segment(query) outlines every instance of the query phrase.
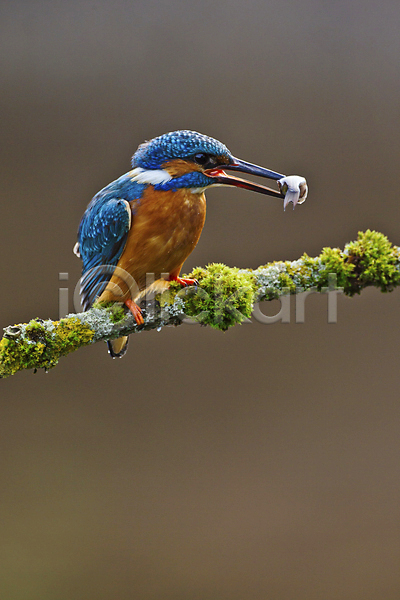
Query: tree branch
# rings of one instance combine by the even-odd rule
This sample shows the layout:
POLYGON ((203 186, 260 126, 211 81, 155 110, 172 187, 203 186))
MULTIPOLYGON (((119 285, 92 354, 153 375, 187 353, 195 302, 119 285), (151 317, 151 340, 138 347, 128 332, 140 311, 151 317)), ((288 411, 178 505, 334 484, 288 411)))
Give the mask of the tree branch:
POLYGON ((4 327, 4 336, 0 342, 0 379, 24 369, 53 368, 61 357, 83 346, 102 340, 106 340, 141 331, 181 324, 185 318, 189 317, 201 324, 224 330, 249 318, 255 302, 276 299, 283 295, 299 293, 311 289, 322 292, 332 288, 332 275, 336 280, 337 288, 342 288, 344 293, 350 296, 360 293, 366 286, 376 286, 383 292, 392 291, 400 282, 400 248, 392 245, 384 235, 378 232, 368 230, 358 234, 358 239, 347 244, 342 252, 339 248, 324 248, 319 256, 312 258, 305 254, 299 260, 270 263, 255 270, 231 268, 221 264, 212 264, 205 268, 196 268, 189 276, 198 280, 200 286, 183 288, 173 282, 169 290, 156 298, 147 299, 143 309, 144 325, 139 327, 130 313, 126 314, 121 305, 105 306, 96 306, 84 313, 72 314, 59 321, 34 319, 27 323, 4 327))

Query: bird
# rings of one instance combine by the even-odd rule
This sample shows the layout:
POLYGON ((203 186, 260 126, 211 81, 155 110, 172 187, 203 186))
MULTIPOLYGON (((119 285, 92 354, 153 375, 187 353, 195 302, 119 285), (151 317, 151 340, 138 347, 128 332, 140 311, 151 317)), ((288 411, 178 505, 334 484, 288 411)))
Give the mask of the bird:
MULTIPOLYGON (((308 191, 306 180, 297 176, 287 176, 234 157, 225 145, 212 137, 190 130, 178 130, 161 135, 141 144, 133 155, 130 170, 98 192, 89 203, 80 223, 74 252, 83 262, 80 288, 81 302, 84 310, 91 308, 96 300, 103 303, 123 303, 133 315, 137 324, 141 326, 144 322, 141 310, 136 301, 151 282, 153 289, 162 290, 173 280, 184 286, 197 285, 197 280, 179 277, 183 264, 197 244, 204 225, 206 214, 205 190, 218 186, 233 186, 283 199, 296 205, 306 199, 308 191), (278 181, 278 191, 230 174, 225 171, 240 172, 278 181)), ((128 336, 107 341, 111 358, 121 357, 127 352, 128 336)))

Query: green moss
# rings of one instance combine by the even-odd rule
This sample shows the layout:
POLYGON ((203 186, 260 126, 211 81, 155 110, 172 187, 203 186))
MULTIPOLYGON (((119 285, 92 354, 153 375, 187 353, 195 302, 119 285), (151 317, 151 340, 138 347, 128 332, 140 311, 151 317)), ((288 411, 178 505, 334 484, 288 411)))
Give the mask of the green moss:
POLYGON ((92 307, 94 308, 98 308, 102 309, 104 308, 108 308, 114 305, 114 303, 113 302, 99 301, 98 299, 93 303, 92 307))
POLYGON ((254 277, 251 272, 241 270, 217 263, 209 264, 206 269, 200 268, 195 268, 189 276, 198 280, 199 284, 198 288, 192 286, 180 289, 175 296, 185 301, 185 314, 201 323, 223 331, 236 324, 242 322, 251 316, 254 292, 254 277))
POLYGON ((350 294, 354 284, 354 266, 348 261, 339 248, 333 248, 325 247, 322 251, 320 258, 319 280, 317 283, 317 288, 318 290, 329 285, 329 274, 336 274, 336 283, 337 287, 343 288, 346 293, 350 294))
POLYGON ((113 323, 118 323, 122 321, 126 316, 126 312, 123 305, 118 303, 119 304, 114 304, 109 310, 110 318, 113 323))
POLYGON ((5 377, 23 369, 32 369, 43 368, 47 370, 56 365, 60 357, 74 351, 79 347, 91 343, 95 334, 77 318, 69 318, 56 322, 43 322, 39 320, 32 320, 26 325, 18 326, 21 332, 19 336, 12 339, 4 338, 0 341, 0 377, 5 377))
POLYGON ((0 376, 3 377, 14 374, 21 369, 28 368, 35 368, 42 365, 41 364, 43 353, 46 347, 45 343, 39 342, 30 346, 26 343, 14 340, 3 338, 0 342, 0 361, 1 363, 0 376))
POLYGON ((78 318, 67 318, 55 323, 53 346, 55 353, 61 356, 73 351, 77 348, 91 343, 94 337, 94 332, 78 318))
POLYGON ((286 271, 280 273, 278 278, 279 280, 279 286, 283 289, 287 290, 291 293, 295 293, 296 291, 296 285, 293 278, 293 274, 290 271, 290 263, 288 262, 289 263, 285 263, 286 267, 286 271))
POLYGON ((112 323, 118 323, 124 320, 126 316, 127 312, 125 308, 123 303, 119 303, 107 302, 102 301, 102 302, 97 301, 93 303, 93 308, 106 309, 106 311, 109 315, 112 323))
POLYGON ((321 277, 320 273, 321 267, 321 261, 319 257, 315 258, 310 256, 306 253, 304 253, 301 258, 293 263, 296 268, 296 278, 299 283, 299 287, 306 287, 310 285, 310 280, 313 281, 313 286, 317 283, 321 277))
MULTIPOLYGON (((178 292, 182 289, 182 285, 179 283, 175 281, 171 281, 170 283, 169 281, 169 291, 173 294, 178 292)), ((186 276, 184 277, 188 277, 190 276, 186 276)), ((190 277, 192 276, 191 274, 190 277)))
POLYGON ((400 282, 399 259, 397 252, 389 241, 386 236, 379 232, 368 230, 365 232, 359 232, 357 240, 346 245, 344 251, 347 263, 352 265, 354 272, 353 293, 359 293, 362 288, 368 285, 373 285, 380 288, 382 292, 387 292, 392 290, 400 282))

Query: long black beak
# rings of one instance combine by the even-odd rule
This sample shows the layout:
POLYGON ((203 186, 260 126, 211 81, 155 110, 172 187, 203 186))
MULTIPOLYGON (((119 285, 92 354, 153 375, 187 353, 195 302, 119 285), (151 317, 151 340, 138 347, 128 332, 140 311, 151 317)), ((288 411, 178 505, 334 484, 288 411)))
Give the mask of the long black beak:
POLYGON ((281 192, 265 186, 251 182, 241 178, 228 175, 225 171, 228 170, 232 170, 250 174, 275 180, 283 179, 284 175, 239 159, 234 158, 232 163, 223 166, 223 168, 216 168, 205 171, 205 174, 215 180, 215 184, 232 186, 246 189, 273 196, 281 199, 285 197, 281 192))

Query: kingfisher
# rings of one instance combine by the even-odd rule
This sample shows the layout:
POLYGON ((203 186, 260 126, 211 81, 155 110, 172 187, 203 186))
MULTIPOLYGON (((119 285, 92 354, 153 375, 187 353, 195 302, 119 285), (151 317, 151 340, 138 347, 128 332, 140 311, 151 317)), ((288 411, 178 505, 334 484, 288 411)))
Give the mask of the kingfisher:
MULTIPOLYGON (((206 212, 205 190, 218 186, 233 186, 284 199, 284 209, 290 201, 294 205, 305 201, 308 191, 306 180, 301 177, 284 175, 234 157, 225 145, 214 138, 189 130, 179 130, 164 134, 140 145, 132 158, 132 169, 99 191, 90 202, 81 220, 74 252, 83 262, 80 293, 83 309, 88 310, 96 300, 103 303, 123 303, 132 313, 138 325, 145 323, 137 301, 145 289, 164 290, 171 280, 184 286, 197 285, 197 280, 179 277, 184 262, 196 246, 205 222, 206 212), (226 171, 241 172, 277 181, 278 191, 227 173, 226 171)), ((107 342, 111 358, 122 357, 127 350, 128 336, 107 342)))

